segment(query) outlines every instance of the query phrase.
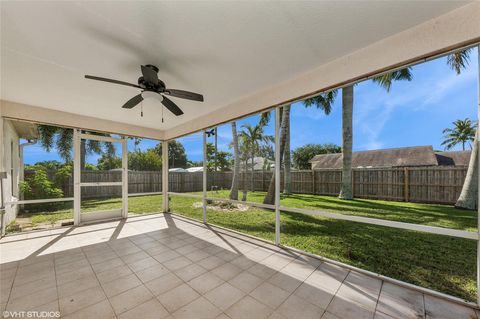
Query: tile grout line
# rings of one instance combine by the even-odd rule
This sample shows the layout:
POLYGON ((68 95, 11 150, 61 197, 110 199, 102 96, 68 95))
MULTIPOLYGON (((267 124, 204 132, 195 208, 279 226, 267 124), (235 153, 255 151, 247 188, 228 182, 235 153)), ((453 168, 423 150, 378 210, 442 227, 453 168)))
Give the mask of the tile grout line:
POLYGON ((384 283, 383 279, 381 282, 381 286, 379 292, 376 302, 375 308, 374 309, 374 313, 373 313, 375 317, 375 313, 377 312, 378 303, 379 303, 380 296, 382 292, 384 284, 384 283))
POLYGON ((60 317, 62 316, 61 312, 60 303, 60 299, 58 285, 57 275, 57 271, 56 266, 57 268, 56 261, 57 257, 55 253, 54 255, 53 262, 54 273, 55 279, 55 283, 57 298, 57 302, 58 310, 60 317))
MULTIPOLYGON (((93 273, 102 291, 112 310, 115 317, 116 318, 117 318, 117 314, 116 314, 112 304, 111 303, 94 269, 87 254, 85 254, 85 252, 83 248, 81 248, 88 262, 89 266, 93 273)), ((87 306, 77 310, 78 311, 73 312, 72 314, 87 308, 88 307, 94 306, 104 301, 105 300, 102 300, 98 302, 87 306)), ((107 246, 111 249, 118 258, 120 258, 114 249, 109 246, 111 245, 108 245, 108 242, 106 242, 107 246)), ((89 289, 91 288, 86 288, 88 289, 82 290, 84 291, 89 289)), ((106 260, 109 261, 110 259, 106 260)))
MULTIPOLYGON (((138 276, 134 270, 130 267, 128 263, 125 262, 125 264, 132 272, 146 289, 151 293, 153 297, 150 299, 132 308, 133 309, 141 305, 154 299, 158 301, 167 312, 169 316, 173 316, 173 315, 158 298, 158 297, 138 276)), ((142 251, 146 253, 149 257, 154 259, 155 260, 161 265, 166 268, 169 272, 178 278, 184 283, 186 284, 186 282, 181 278, 177 276, 174 272, 169 269, 162 263, 155 259, 154 256, 149 253, 142 248, 138 246, 132 241, 128 239, 130 242, 142 251)), ((160 278, 166 275, 168 275, 168 273, 158 277, 151 280, 150 281, 160 278)), ((152 237, 150 238, 152 238, 157 242, 162 245, 163 245, 160 241, 152 237)), ((169 249, 173 251, 174 250, 169 247, 165 245, 163 246, 165 246, 169 248, 169 249)), ((174 289, 180 286, 181 285, 179 285, 171 289, 174 289)), ((197 299, 199 298, 195 298, 192 302, 197 299)), ((179 254, 183 257, 185 255, 179 254)), ((119 255, 119 258, 123 260, 119 255)), ((175 259, 176 258, 172 258, 171 260, 175 259)), ((126 312, 130 310, 132 309, 125 311, 126 312)), ((145 268, 146 269, 150 267, 145 268)))
MULTIPOLYGON (((425 294, 422 294, 422 298, 424 307, 424 318, 427 318, 427 309, 425 299, 425 294)), ((478 315, 477 316, 478 318, 478 315)))
MULTIPOLYGON (((203 297, 205 299, 222 313, 224 312, 215 305, 208 300, 202 293, 189 285, 188 282, 197 278, 201 276, 206 273, 211 272, 210 270, 204 268, 199 265, 198 266, 206 270, 206 272, 194 277, 187 281, 183 280, 183 278, 179 277, 175 272, 167 268, 164 264, 159 262, 163 266, 173 275, 177 277, 183 283, 171 289, 175 289, 181 285, 185 284, 189 287, 194 291, 200 295, 191 301, 175 310, 174 312, 180 309, 189 305, 195 301, 203 297)), ((189 266, 193 264, 197 264, 200 261, 210 257, 203 258, 197 261, 194 261, 185 256, 184 254, 178 253, 179 255, 184 257, 191 261, 192 263, 176 270, 180 270, 189 266)), ((158 298, 147 286, 146 288, 153 293, 155 299, 157 299, 159 303, 163 306, 170 316, 174 316, 173 315, 158 298)), ((167 247, 171 250, 176 252, 176 250, 189 244, 188 243, 175 249, 170 248, 169 246, 165 245, 167 247)), ((202 250, 204 249, 195 247, 197 251, 198 250, 202 250)), ((156 260, 156 259, 147 252, 146 253, 150 256, 156 260)), ((167 260, 168 261, 172 260, 179 257, 177 257, 167 260)), ((163 245, 159 240, 157 241, 163 245)), ((222 278, 219 278, 225 282, 222 278)), ((193 235, 188 234, 192 237, 193 235)), ((214 256, 216 255, 208 254, 214 256)), ((215 286, 212 290, 216 288, 215 286)), ((161 276, 156 278, 163 277, 161 276)), ((207 246, 208 247, 211 245, 207 246)))
MULTIPOLYGON (((324 263, 323 261, 321 264, 316 267, 315 268, 313 272, 308 276, 286 297, 284 301, 283 301, 275 308, 274 308, 272 313, 276 312, 278 308, 280 308, 297 290, 305 281, 308 278, 317 270, 320 265, 324 263)), ((264 283, 274 276, 279 273, 281 273, 281 270, 288 266, 289 265, 297 259, 298 257, 288 263, 283 267, 275 271, 277 272, 275 273, 267 279, 263 281, 260 285, 258 285, 255 289, 257 288, 264 283)), ((272 309, 269 305, 267 305, 253 296, 251 296, 253 298, 263 304, 272 309)), ((306 300, 303 298, 301 298, 302 300, 319 308, 322 309, 322 308, 319 307, 306 300)), ((284 289, 272 283, 269 283, 272 285, 276 287, 285 291, 284 289)), ((322 317, 326 310, 327 309, 323 309, 322 317)), ((250 297, 250 293, 246 294, 250 297)))
MULTIPOLYGON (((13 289, 15 281, 17 276, 18 270, 20 267, 20 262, 18 262, 17 267, 16 265, 14 276, 11 284, 10 285, 9 295, 7 299, 7 301, 5 305, 5 311, 6 311, 9 304, 13 289)), ((3 317, 3 312, 2 315, 3 317)))

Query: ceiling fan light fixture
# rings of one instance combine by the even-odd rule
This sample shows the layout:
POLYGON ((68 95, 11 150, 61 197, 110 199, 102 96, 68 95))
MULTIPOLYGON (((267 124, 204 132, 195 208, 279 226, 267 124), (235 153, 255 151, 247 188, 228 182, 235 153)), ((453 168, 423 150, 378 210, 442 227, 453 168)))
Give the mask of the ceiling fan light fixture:
POLYGON ((163 101, 163 96, 160 94, 155 92, 149 91, 143 91, 141 94, 144 100, 147 99, 155 99, 161 102, 163 101))

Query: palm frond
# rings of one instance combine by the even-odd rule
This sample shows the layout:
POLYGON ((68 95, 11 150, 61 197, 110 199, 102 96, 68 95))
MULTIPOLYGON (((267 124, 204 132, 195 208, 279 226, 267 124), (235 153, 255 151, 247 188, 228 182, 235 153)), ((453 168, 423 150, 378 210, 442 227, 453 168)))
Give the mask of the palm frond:
POLYGON ((338 93, 338 90, 333 90, 328 92, 319 94, 319 95, 306 99, 303 102, 304 106, 307 107, 315 106, 319 109, 323 110, 326 115, 330 115, 334 101, 338 93))
POLYGON ((38 140, 39 140, 42 147, 48 152, 50 152, 54 145, 55 140, 55 136, 58 130, 58 128, 53 126, 45 125, 39 125, 38 128, 39 137, 38 140))
POLYGON ((405 68, 388 73, 383 74, 379 76, 373 78, 372 81, 376 83, 382 87, 388 92, 389 92, 394 81, 403 81, 401 80, 411 81, 413 77, 410 66, 409 68, 405 68))
POLYGON ((470 61, 470 54, 471 48, 463 50, 462 50, 452 53, 447 56, 447 65, 448 65, 458 74, 460 74, 463 69, 466 69, 470 61))
POLYGON ((263 112, 261 115, 259 123, 260 126, 267 126, 270 120, 271 116, 271 115, 270 111, 266 112, 263 112))
POLYGON ((62 159, 66 162, 68 162, 72 160, 73 141, 73 131, 72 129, 60 128, 58 131, 56 143, 56 147, 59 154, 62 159))
POLYGON ((477 124, 470 119, 466 118, 467 119, 460 119, 453 122, 453 128, 448 128, 444 129, 442 133, 444 134, 443 139, 444 139, 441 145, 444 145, 446 150, 450 149, 454 147, 459 144, 463 145, 468 142, 473 142, 475 137, 477 124))

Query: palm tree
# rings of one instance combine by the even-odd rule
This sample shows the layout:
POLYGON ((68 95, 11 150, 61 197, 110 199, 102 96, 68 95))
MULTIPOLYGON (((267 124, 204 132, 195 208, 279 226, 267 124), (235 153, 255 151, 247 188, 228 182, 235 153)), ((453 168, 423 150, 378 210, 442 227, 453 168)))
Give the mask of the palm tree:
POLYGON ((467 142, 472 150, 472 146, 471 142, 473 142, 475 138, 476 129, 474 123, 469 119, 467 118, 463 120, 457 120, 452 123, 454 127, 452 128, 447 128, 443 130, 444 140, 440 145, 444 145, 446 150, 448 150, 454 147, 459 144, 463 145, 462 146, 462 150, 465 151, 465 145, 467 142))
POLYGON ((239 161, 243 163, 244 171, 242 175, 242 201, 246 201, 247 199, 247 181, 246 181, 248 169, 248 162, 250 158, 250 153, 248 144, 249 144, 248 138, 240 133, 238 137, 239 145, 239 161))
MULTIPOLYGON (((291 191, 290 182, 291 184, 290 171, 291 164, 290 149, 290 105, 286 105, 286 106, 279 108, 281 125, 280 126, 280 159, 281 167, 285 166, 284 177, 284 193, 289 194, 291 191)), ((338 91, 334 90, 333 91, 322 93, 316 96, 307 99, 303 101, 305 107, 315 106, 319 109, 323 110, 326 115, 330 114, 333 102, 338 91)), ((269 187, 266 195, 264 199, 264 204, 274 204, 274 199, 275 175, 273 173, 269 183, 269 187)))
MULTIPOLYGON (((478 154, 479 156, 478 142, 479 134, 477 125, 477 127, 474 140, 466 176, 461 193, 454 207, 472 210, 476 208, 478 196, 478 176, 479 172, 478 163, 478 154)), ((458 51, 449 55, 447 58, 447 63, 457 74, 457 75, 469 65, 471 48, 459 51, 458 51)), ((480 46, 477 46, 477 54, 480 66, 480 46)), ((480 103, 477 111, 480 115, 480 103)), ((480 86, 478 89, 480 95, 480 86)))
POLYGON ((234 166, 232 180, 232 184, 230 192, 229 197, 232 200, 238 200, 238 187, 239 183, 240 165, 239 143, 238 138, 237 130, 237 126, 235 121, 234 120, 231 124, 232 130, 232 144, 234 155, 234 166))
MULTIPOLYGON (((354 92, 354 85, 350 85, 342 88, 342 183, 339 198, 348 200, 353 199, 352 174, 353 133, 353 114, 354 92)), ((408 67, 378 76, 372 79, 373 82, 378 84, 389 92, 394 81, 399 81, 404 80, 411 81, 412 77, 411 68, 408 67)))
POLYGON ((261 120, 257 125, 253 126, 249 124, 242 125, 243 131, 240 133, 243 143, 242 143, 251 160, 251 174, 250 187, 251 191, 254 191, 254 176, 255 156, 258 152, 263 144, 267 144, 273 141, 273 136, 265 135, 264 132, 265 121, 261 120))
POLYGON ((338 197, 341 199, 349 200, 353 199, 352 167, 353 145, 353 109, 354 87, 355 86, 352 85, 342 88, 342 166, 341 185, 341 189, 338 197))
MULTIPOLYGON (((280 145, 276 145, 275 147, 279 147, 280 155, 280 167, 282 166, 283 158, 286 142, 286 135, 285 133, 286 129, 289 124, 289 118, 288 109, 286 112, 285 107, 281 107, 277 110, 281 113, 280 124, 280 145)), ((275 174, 272 174, 269 184, 268 190, 263 202, 264 204, 268 204, 273 205, 275 201, 275 174)))
MULTIPOLYGON (((66 162, 72 161, 73 137, 73 129, 65 128, 47 125, 38 125, 39 139, 41 146, 49 153, 54 147, 62 159, 66 162)), ((106 154, 112 157, 115 153, 115 149, 113 144, 109 142, 101 142, 94 140, 87 140, 81 139, 81 146, 80 155, 81 163, 81 169, 85 168, 87 154, 106 154)), ((103 135, 95 132, 89 132, 90 134, 103 135)))

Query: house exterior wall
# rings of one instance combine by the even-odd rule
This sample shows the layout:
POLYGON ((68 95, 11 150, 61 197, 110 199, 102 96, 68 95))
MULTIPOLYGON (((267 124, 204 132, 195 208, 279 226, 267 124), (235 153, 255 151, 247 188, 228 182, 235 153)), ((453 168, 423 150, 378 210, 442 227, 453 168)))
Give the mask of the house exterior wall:
MULTIPOLYGON (((4 202, 14 201, 19 199, 20 164, 19 143, 19 137, 11 122, 2 118, 0 126, 2 136, 0 136, 2 145, 1 148, 3 156, 2 157, 2 162, 0 166, 0 171, 7 171, 7 178, 2 181, 3 185, 3 198, 4 202)), ((4 217, 4 227, 16 218, 18 210, 18 205, 5 205, 6 210, 4 217)))

